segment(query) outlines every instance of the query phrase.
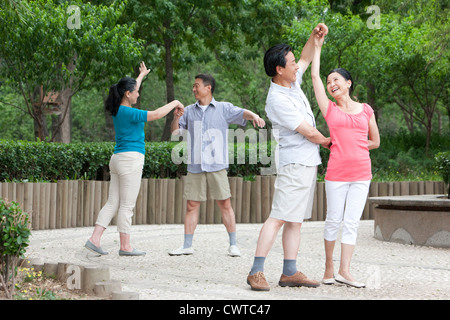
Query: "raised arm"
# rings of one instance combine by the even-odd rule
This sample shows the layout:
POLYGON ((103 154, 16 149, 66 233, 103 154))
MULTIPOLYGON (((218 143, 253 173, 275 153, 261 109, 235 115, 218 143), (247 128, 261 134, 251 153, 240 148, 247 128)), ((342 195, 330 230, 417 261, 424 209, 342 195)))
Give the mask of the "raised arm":
POLYGON ((317 47, 315 51, 314 57, 312 62, 311 71, 312 81, 316 99, 319 107, 323 116, 325 117, 327 112, 329 101, 325 88, 322 81, 320 77, 320 63, 321 47, 317 47))
POLYGON ((326 116, 329 100, 327 96, 325 88, 322 81, 320 77, 320 62, 321 50, 327 30, 322 31, 320 30, 315 34, 314 39, 314 46, 315 48, 311 67, 311 71, 312 81, 314 89, 316 99, 323 116, 326 116))
POLYGON ((137 84, 136 85, 136 90, 140 90, 138 89, 140 88, 143 78, 150 73, 151 69, 147 69, 144 62, 142 61, 139 68, 140 73, 136 80, 137 84))
POLYGON ((303 73, 304 73, 313 59, 315 48, 315 38, 319 32, 325 33, 325 36, 328 31, 328 29, 325 24, 321 23, 319 23, 313 30, 308 40, 304 46, 302 50, 301 56, 299 61, 298 62, 299 67, 302 69, 303 73))

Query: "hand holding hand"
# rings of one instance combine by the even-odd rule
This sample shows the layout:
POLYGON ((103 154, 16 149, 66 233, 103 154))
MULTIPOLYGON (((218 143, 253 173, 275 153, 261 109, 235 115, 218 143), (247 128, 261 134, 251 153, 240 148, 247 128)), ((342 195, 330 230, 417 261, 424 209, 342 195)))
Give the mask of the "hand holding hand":
POLYGON ((181 102, 177 101, 178 103, 178 104, 175 108, 174 112, 174 116, 178 118, 182 116, 184 113, 184 106, 181 102))
POLYGON ((321 47, 323 45, 325 37, 328 33, 328 28, 325 24, 321 23, 319 23, 313 31, 314 40, 314 44, 317 46, 321 47))
POLYGON ((326 142, 321 144, 322 146, 323 147, 327 149, 331 149, 330 148, 332 144, 331 139, 329 136, 327 139, 326 137, 326 142))

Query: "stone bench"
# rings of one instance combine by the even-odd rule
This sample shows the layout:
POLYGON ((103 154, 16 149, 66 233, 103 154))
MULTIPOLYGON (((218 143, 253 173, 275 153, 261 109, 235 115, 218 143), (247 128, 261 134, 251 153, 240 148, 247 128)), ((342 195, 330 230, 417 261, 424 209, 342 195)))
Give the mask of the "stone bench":
POLYGON ((439 247, 450 248, 450 199, 445 195, 422 195, 410 196, 396 196, 374 197, 369 198, 369 203, 373 205, 374 213, 374 234, 375 238, 380 240, 408 244, 439 247))

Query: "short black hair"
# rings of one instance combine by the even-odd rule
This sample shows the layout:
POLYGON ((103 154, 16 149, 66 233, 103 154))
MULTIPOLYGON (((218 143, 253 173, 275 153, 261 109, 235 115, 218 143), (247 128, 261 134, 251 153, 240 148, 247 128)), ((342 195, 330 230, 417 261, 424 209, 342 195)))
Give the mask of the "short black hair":
POLYGON ((329 75, 335 72, 340 74, 346 81, 350 80, 351 81, 351 85, 349 91, 350 96, 353 92, 354 88, 354 83, 351 75, 349 71, 343 68, 337 68, 330 71, 327 76, 327 80, 329 75))
POLYGON ((215 81, 214 77, 208 74, 197 74, 199 75, 195 76, 195 79, 199 79, 198 78, 202 79, 204 86, 211 85, 211 92, 213 95, 215 88, 215 81))
POLYGON ((276 66, 280 66, 284 68, 286 65, 286 58, 285 58, 288 53, 293 51, 291 46, 284 44, 278 44, 273 46, 266 51, 264 58, 264 65, 265 71, 268 76, 273 77, 276 75, 276 66))

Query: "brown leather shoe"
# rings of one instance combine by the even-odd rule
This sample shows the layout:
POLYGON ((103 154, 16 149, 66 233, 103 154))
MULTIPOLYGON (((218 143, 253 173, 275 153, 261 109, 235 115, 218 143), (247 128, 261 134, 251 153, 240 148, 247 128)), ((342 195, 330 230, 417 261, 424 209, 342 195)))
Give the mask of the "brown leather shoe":
POLYGON ((297 287, 301 286, 308 287, 317 287, 321 284, 317 281, 308 279, 304 274, 298 271, 293 275, 291 276, 287 276, 283 274, 282 274, 280 278, 279 285, 283 287, 297 287))
POLYGON ((263 273, 261 272, 257 272, 253 275, 248 275, 247 279, 247 283, 250 285, 252 290, 259 291, 269 291, 270 287, 263 273))

